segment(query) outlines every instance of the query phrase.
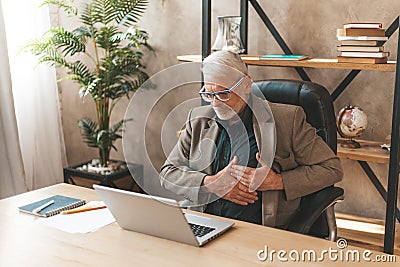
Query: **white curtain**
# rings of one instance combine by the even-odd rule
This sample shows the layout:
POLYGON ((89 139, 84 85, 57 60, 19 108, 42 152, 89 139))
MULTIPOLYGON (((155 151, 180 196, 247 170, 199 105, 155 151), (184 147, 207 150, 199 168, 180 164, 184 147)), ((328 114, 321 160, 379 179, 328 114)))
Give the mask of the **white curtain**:
MULTIPOLYGON (((9 59, 16 119, 18 128, 18 137, 25 175, 25 180, 28 190, 35 189, 62 182, 63 170, 66 161, 65 150, 60 117, 60 112, 55 70, 44 64, 38 65, 36 58, 29 54, 23 53, 17 54, 20 48, 30 40, 41 37, 44 32, 50 28, 50 15, 47 7, 38 8, 42 0, 1 0, 3 5, 3 11, 9 59)), ((6 39, 3 34, 0 39, 6 39)))
POLYGON ((25 183, 25 178, 18 138, 18 133, 14 110, 14 105, 11 84, 11 79, 7 49, 7 45, 5 39, 5 31, 3 17, 2 7, 0 2, 0 198, 6 197, 24 192, 28 189, 25 183))

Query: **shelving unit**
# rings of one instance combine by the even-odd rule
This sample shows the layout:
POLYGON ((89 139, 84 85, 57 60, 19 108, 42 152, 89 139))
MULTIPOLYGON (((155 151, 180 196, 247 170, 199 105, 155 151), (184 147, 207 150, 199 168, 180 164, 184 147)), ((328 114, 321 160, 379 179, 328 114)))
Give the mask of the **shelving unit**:
MULTIPOLYGON (((391 148, 390 153, 381 149, 376 149, 380 146, 369 141, 361 140, 366 146, 362 149, 346 149, 338 146, 338 157, 356 160, 360 165, 382 197, 387 202, 386 208, 384 252, 391 254, 394 252, 395 222, 396 218, 400 221, 400 212, 396 205, 398 193, 400 141, 400 65, 395 62, 389 62, 386 64, 368 64, 346 63, 338 63, 336 59, 323 59, 315 58, 307 60, 297 61, 275 61, 259 60, 258 55, 242 55, 244 62, 249 65, 258 65, 276 67, 294 67, 301 79, 307 81, 311 80, 303 68, 312 68, 345 69, 351 70, 348 74, 331 94, 334 102, 359 73, 363 70, 395 72, 395 78, 393 108, 391 139, 391 148), (389 163, 388 187, 387 192, 370 167, 367 162, 384 163, 389 163)), ((290 49, 283 39, 262 8, 256 0, 240 0, 240 14, 242 18, 241 31, 241 37, 244 44, 245 51, 247 52, 248 13, 249 3, 250 3, 285 54, 292 54, 290 49)), ((199 62, 211 53, 211 0, 202 0, 202 55, 193 55, 179 56, 178 60, 184 61, 199 62)), ((393 22, 387 29, 385 34, 389 37, 399 28, 399 16, 393 22)), ((400 62, 400 35, 399 33, 397 62, 400 62)))

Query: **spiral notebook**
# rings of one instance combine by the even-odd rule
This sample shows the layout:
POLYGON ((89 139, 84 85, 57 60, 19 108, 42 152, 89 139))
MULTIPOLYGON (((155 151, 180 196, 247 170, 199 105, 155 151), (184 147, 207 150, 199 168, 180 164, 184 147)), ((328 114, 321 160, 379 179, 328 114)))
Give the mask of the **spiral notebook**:
POLYGON ((82 199, 78 199, 60 195, 54 195, 54 196, 38 201, 19 207, 18 206, 19 211, 43 217, 47 217, 52 216, 58 214, 63 211, 68 210, 84 205, 86 201, 82 199))

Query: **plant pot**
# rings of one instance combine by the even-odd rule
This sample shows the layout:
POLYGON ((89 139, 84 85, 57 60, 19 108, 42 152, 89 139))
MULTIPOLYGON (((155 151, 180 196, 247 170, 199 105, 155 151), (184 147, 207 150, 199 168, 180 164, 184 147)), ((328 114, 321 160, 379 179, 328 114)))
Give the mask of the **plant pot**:
MULTIPOLYGON (((111 187, 132 191, 136 192, 143 193, 143 191, 140 187, 136 181, 139 181, 139 184, 143 184, 143 165, 131 163, 126 163, 130 167, 121 169, 109 174, 103 174, 92 172, 85 170, 77 169, 85 165, 87 166, 92 161, 88 161, 83 163, 75 165, 70 167, 64 168, 64 182, 72 184, 89 188, 92 188, 93 184, 98 184, 111 187), (132 175, 130 172, 131 169, 132 175)), ((116 160, 110 160, 111 163, 120 164, 126 164, 122 161, 116 160)))

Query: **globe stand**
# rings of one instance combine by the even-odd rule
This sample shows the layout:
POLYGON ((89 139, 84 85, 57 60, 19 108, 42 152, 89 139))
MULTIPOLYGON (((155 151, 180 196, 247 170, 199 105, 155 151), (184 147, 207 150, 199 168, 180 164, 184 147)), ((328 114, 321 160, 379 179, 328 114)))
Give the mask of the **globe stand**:
POLYGON ((361 148, 361 147, 360 143, 352 139, 347 139, 349 140, 345 140, 341 141, 340 146, 344 148, 356 149, 361 148))

